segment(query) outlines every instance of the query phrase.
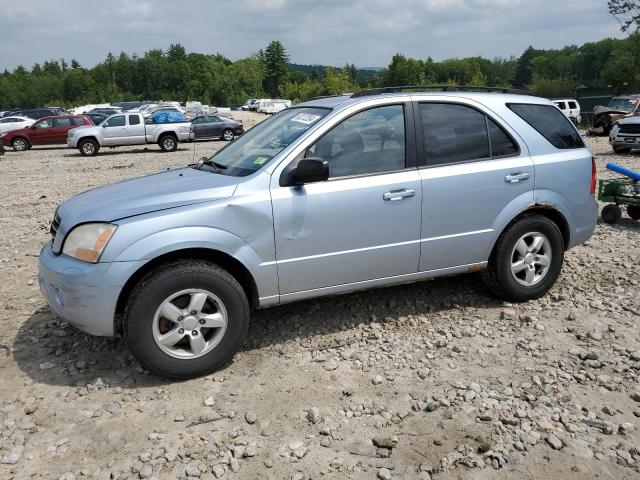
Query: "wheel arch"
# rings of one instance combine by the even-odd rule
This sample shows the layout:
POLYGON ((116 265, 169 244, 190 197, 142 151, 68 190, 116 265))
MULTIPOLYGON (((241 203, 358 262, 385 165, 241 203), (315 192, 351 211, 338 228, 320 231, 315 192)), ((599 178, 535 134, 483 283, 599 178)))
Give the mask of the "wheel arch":
POLYGON ((489 258, 492 261, 495 251, 496 246, 505 231, 513 224, 524 217, 537 214, 545 217, 549 219, 557 225, 562 235, 565 250, 569 249, 571 238, 571 232, 568 220, 565 215, 552 205, 540 204, 534 204, 521 211, 516 215, 501 229, 499 234, 496 237, 491 248, 491 252, 489 258))
POLYGON ((28 148, 32 146, 32 144, 29 139, 29 138, 23 135, 17 135, 13 137, 12 137, 10 141, 10 144, 13 148, 13 142, 16 140, 21 139, 25 141, 27 145, 27 149, 28 148))
POLYGON ((87 135, 89 136, 84 136, 79 138, 76 143, 78 149, 79 147, 81 142, 85 141, 86 140, 91 140, 95 142, 100 146, 100 142, 99 141, 96 137, 92 135, 87 135))
POLYGON ((142 277, 154 269, 169 262, 179 260, 200 260, 213 263, 226 270, 238 281, 245 292, 251 308, 255 309, 259 305, 257 284, 253 276, 247 267, 234 257, 224 252, 213 249, 196 247, 176 250, 167 252, 152 259, 141 266, 131 275, 122 288, 117 299, 114 320, 114 332, 122 332, 123 315, 128 301, 133 290, 142 277))

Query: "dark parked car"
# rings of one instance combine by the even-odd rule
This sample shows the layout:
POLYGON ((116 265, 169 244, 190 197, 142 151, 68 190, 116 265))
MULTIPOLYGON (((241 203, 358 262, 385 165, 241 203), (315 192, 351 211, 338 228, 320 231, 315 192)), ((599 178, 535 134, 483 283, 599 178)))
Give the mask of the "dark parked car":
POLYGON ((110 115, 103 113, 97 113, 91 112, 86 114, 84 115, 88 117, 89 117, 93 123, 93 124, 98 125, 104 121, 104 120, 110 116, 110 115))
POLYGON ((93 125, 91 120, 86 115, 66 115, 64 116, 55 116, 42 118, 29 127, 8 132, 0 139, 4 144, 12 146, 15 151, 21 151, 28 150, 32 145, 66 144, 68 131, 79 126, 88 126, 93 125))
POLYGON ((235 135, 241 135, 244 131, 242 123, 235 120, 215 115, 208 115, 195 118, 192 122, 195 135, 195 140, 204 140, 217 138, 221 138, 227 141, 233 140, 235 135))
POLYGON ((133 101, 131 102, 122 102, 112 103, 111 105, 115 107, 118 107, 126 111, 132 110, 133 109, 137 109, 145 105, 147 105, 155 103, 156 102, 150 101, 133 101))
POLYGON ((98 113, 105 114, 108 116, 119 113, 122 113, 123 109, 119 107, 110 108, 104 107, 93 108, 90 112, 87 113, 98 113))
POLYGON ((54 108, 40 108, 38 109, 24 109, 11 111, 9 115, 14 116, 23 116, 31 118, 37 120, 46 117, 50 117, 54 116, 65 115, 66 113, 60 109, 54 108))

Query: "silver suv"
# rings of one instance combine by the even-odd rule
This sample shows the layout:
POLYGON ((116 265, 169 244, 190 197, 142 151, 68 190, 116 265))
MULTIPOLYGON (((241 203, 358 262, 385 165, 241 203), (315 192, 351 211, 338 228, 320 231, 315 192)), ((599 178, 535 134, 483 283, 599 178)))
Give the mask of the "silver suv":
POLYGON ((133 354, 145 368, 160 376, 181 379, 207 374, 228 362, 245 340, 251 310, 309 298, 469 272, 483 272, 487 285, 502 299, 519 302, 539 298, 551 288, 561 272, 564 251, 589 239, 596 225, 595 172, 592 156, 572 123, 548 100, 513 94, 452 92, 397 93, 382 90, 313 100, 280 112, 197 164, 93 189, 61 203, 51 225, 52 240, 40 251, 39 283, 53 310, 79 328, 91 334, 109 336, 124 334, 133 354))

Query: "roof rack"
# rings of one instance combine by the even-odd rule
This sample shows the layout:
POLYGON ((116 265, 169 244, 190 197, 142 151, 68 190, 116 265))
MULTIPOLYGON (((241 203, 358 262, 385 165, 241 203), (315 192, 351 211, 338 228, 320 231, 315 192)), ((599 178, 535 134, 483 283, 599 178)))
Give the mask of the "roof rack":
POLYGON ((415 90, 435 90, 443 92, 459 92, 468 91, 491 92, 525 95, 529 95, 527 91, 500 87, 490 87, 463 85, 422 85, 412 86, 399 86, 375 88, 362 90, 352 94, 350 98, 353 98, 376 95, 386 93, 397 93, 402 91, 415 90))

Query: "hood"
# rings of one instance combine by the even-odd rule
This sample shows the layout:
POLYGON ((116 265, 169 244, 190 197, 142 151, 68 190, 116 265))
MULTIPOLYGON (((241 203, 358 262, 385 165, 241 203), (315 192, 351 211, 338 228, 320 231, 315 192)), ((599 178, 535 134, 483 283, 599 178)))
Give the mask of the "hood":
POLYGON ((74 134, 76 133, 85 132, 88 130, 94 129, 98 129, 100 127, 97 125, 83 125, 85 126, 81 126, 75 127, 69 130, 68 135, 74 134))
POLYGON ((625 118, 618 121, 617 123, 622 125, 627 124, 640 124, 640 116, 630 116, 632 117, 625 118))
POLYGON ((238 182, 238 177, 226 176, 186 167, 131 179, 93 189, 72 197, 59 205, 57 213, 61 220, 62 231, 66 231, 80 223, 99 221, 110 222, 129 217, 161 210, 222 199, 230 197, 234 192, 238 182))
POLYGON ((616 109, 606 106, 596 106, 593 111, 594 115, 609 114, 630 114, 630 112, 622 110, 616 109))

